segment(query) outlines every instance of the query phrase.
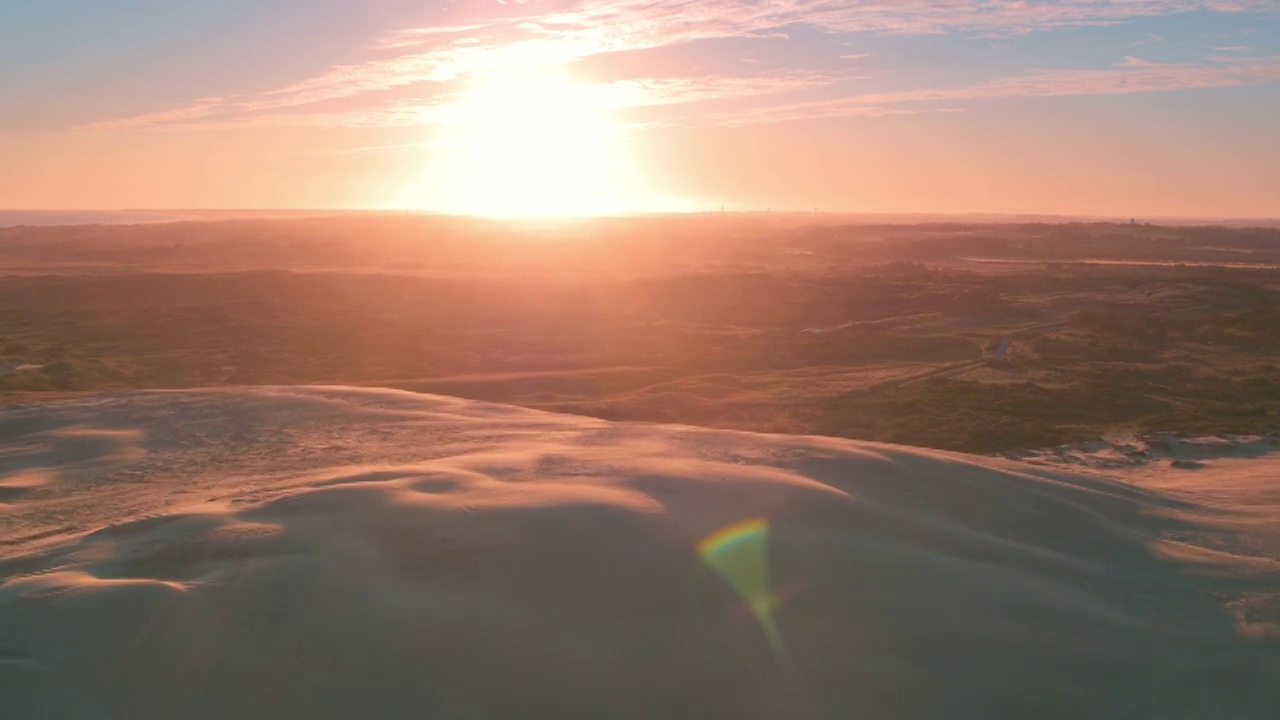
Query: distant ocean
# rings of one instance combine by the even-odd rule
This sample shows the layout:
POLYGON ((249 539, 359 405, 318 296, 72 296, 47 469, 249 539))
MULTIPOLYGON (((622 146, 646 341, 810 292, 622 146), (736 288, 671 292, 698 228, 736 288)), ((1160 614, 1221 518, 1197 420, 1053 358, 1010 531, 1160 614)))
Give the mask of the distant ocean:
POLYGON ((191 219, 196 219, 189 215, 156 211, 13 211, 0 210, 0 227, 31 226, 85 225, 94 224, 137 224, 170 222, 191 219))

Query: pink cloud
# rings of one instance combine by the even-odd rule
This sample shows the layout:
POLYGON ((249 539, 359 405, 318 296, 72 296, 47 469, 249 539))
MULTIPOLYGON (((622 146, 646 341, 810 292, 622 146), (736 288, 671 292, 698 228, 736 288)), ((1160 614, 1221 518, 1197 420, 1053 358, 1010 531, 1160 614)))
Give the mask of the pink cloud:
POLYGON ((976 100, 1011 97, 1044 97, 1082 95, 1104 95, 1161 92, 1191 89, 1238 86, 1280 80, 1280 58, 1266 58, 1255 61, 1202 64, 1181 63, 1161 64, 1130 57, 1116 67, 1097 70, 1055 70, 999 79, 966 87, 943 89, 923 89, 859 96, 853 100, 869 104, 893 104, 928 101, 976 100))
POLYGON ((162 125, 182 124, 210 116, 227 103, 223 98, 209 97, 199 99, 188 106, 170 110, 150 113, 124 118, 98 122, 82 126, 81 130, 96 132, 133 130, 162 125))
POLYGON ((1161 64, 1130 57, 1115 67, 1098 70, 1047 70, 955 88, 926 88, 883 93, 863 94, 842 98, 761 107, 716 120, 740 124, 749 124, 848 116, 871 116, 909 112, 962 112, 965 107, 953 105, 934 107, 930 104, 1012 98, 1037 98, 1071 96, 1132 94, 1237 86, 1280 81, 1280 56, 1242 62, 1239 58, 1208 64, 1161 64))
MULTIPOLYGON (((191 129, 225 129, 235 127, 299 127, 374 128, 446 125, 461 121, 457 113, 459 94, 451 93, 437 98, 397 101, 353 110, 321 112, 283 112, 259 113, 246 116, 215 117, 210 113, 161 113, 118 121, 104 127, 90 126, 90 130, 120 130, 161 125, 191 129)), ((776 73, 762 76, 731 78, 704 76, 673 78, 636 78, 603 83, 582 84, 576 87, 576 91, 593 97, 593 106, 605 110, 618 110, 766 96, 828 85, 835 81, 837 77, 816 73, 776 73)))
MULTIPOLYGON (((868 32, 902 34, 971 33, 981 36, 1116 23, 1135 18, 1190 11, 1240 12, 1280 10, 1274 0, 894 0, 774 0, 767 2, 736 0, 582 0, 565 2, 530 1, 503 5, 496 17, 471 16, 451 25, 404 29, 377 39, 368 47, 376 56, 360 63, 336 66, 309 78, 252 97, 193 102, 189 106, 87 125, 84 130, 125 130, 208 121, 220 123, 251 122, 254 116, 279 116, 280 111, 413 86, 439 86, 455 80, 533 64, 554 66, 601 54, 663 47, 700 39, 767 36, 801 24, 827 32, 868 32)), ((1216 83, 1258 82, 1273 79, 1265 71, 1219 65, 1154 66, 1142 74, 1132 67, 1121 77, 1116 70, 1064 71, 1053 77, 1008 78, 962 90, 915 90, 884 94, 887 104, 929 99, 976 99, 959 93, 1044 94, 1051 88, 1062 94, 1079 94, 1093 86, 1101 92, 1119 92, 1118 81, 1149 92, 1181 82, 1216 83)), ((831 101, 851 106, 880 105, 851 98, 831 101)), ((652 79, 655 99, 663 97, 663 85, 652 79)), ((690 92, 688 102, 701 96, 690 92)))

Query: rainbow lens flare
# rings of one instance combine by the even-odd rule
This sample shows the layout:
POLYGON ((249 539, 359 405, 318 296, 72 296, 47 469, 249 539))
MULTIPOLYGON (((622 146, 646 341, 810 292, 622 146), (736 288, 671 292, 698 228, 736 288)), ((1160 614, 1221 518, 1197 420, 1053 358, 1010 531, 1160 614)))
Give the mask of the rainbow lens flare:
POLYGON ((748 607, 759 623, 770 646, 780 664, 787 665, 785 653, 773 614, 776 599, 772 593, 768 561, 769 522, 763 518, 751 518, 724 527, 699 542, 698 551, 703 560, 723 579, 729 584, 748 607))

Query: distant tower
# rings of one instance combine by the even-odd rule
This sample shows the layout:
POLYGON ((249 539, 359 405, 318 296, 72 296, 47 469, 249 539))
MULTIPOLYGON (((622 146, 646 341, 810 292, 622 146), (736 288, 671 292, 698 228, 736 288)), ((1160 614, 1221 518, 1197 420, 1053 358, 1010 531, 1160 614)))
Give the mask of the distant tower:
POLYGON ((1136 220, 1136 218, 1131 218, 1130 223, 1128 223, 1132 226, 1136 226, 1138 224, 1136 220))

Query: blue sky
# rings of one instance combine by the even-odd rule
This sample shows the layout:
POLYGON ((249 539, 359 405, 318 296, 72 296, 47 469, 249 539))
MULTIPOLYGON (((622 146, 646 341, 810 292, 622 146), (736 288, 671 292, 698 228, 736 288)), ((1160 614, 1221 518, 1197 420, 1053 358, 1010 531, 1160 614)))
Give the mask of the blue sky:
MULTIPOLYGON (((481 86, 498 78, 569 83, 624 136, 632 175, 625 193, 684 197, 687 206, 821 206, 856 211, 1142 212, 1195 215, 1280 215, 1280 94, 1280 0, 1078 0, 1073 2, 921 0, 870 2, 831 0, 607 0, 307 1, 1 0, 0 16, 0 153, 10 154, 10 173, 0 180, 0 206, 380 206, 400 202, 413 177, 437 175, 419 191, 449 183, 441 174, 468 161, 440 154, 481 86), (127 157, 136 165, 128 182, 106 190, 65 177, 96 179, 127 157), (989 194, 958 190, 981 174, 989 194), (1134 163, 1156 167, 1144 189, 1134 163), (204 168, 204 180, 180 172, 179 165, 204 168)), ((407 202, 437 208, 428 197, 407 202)))

